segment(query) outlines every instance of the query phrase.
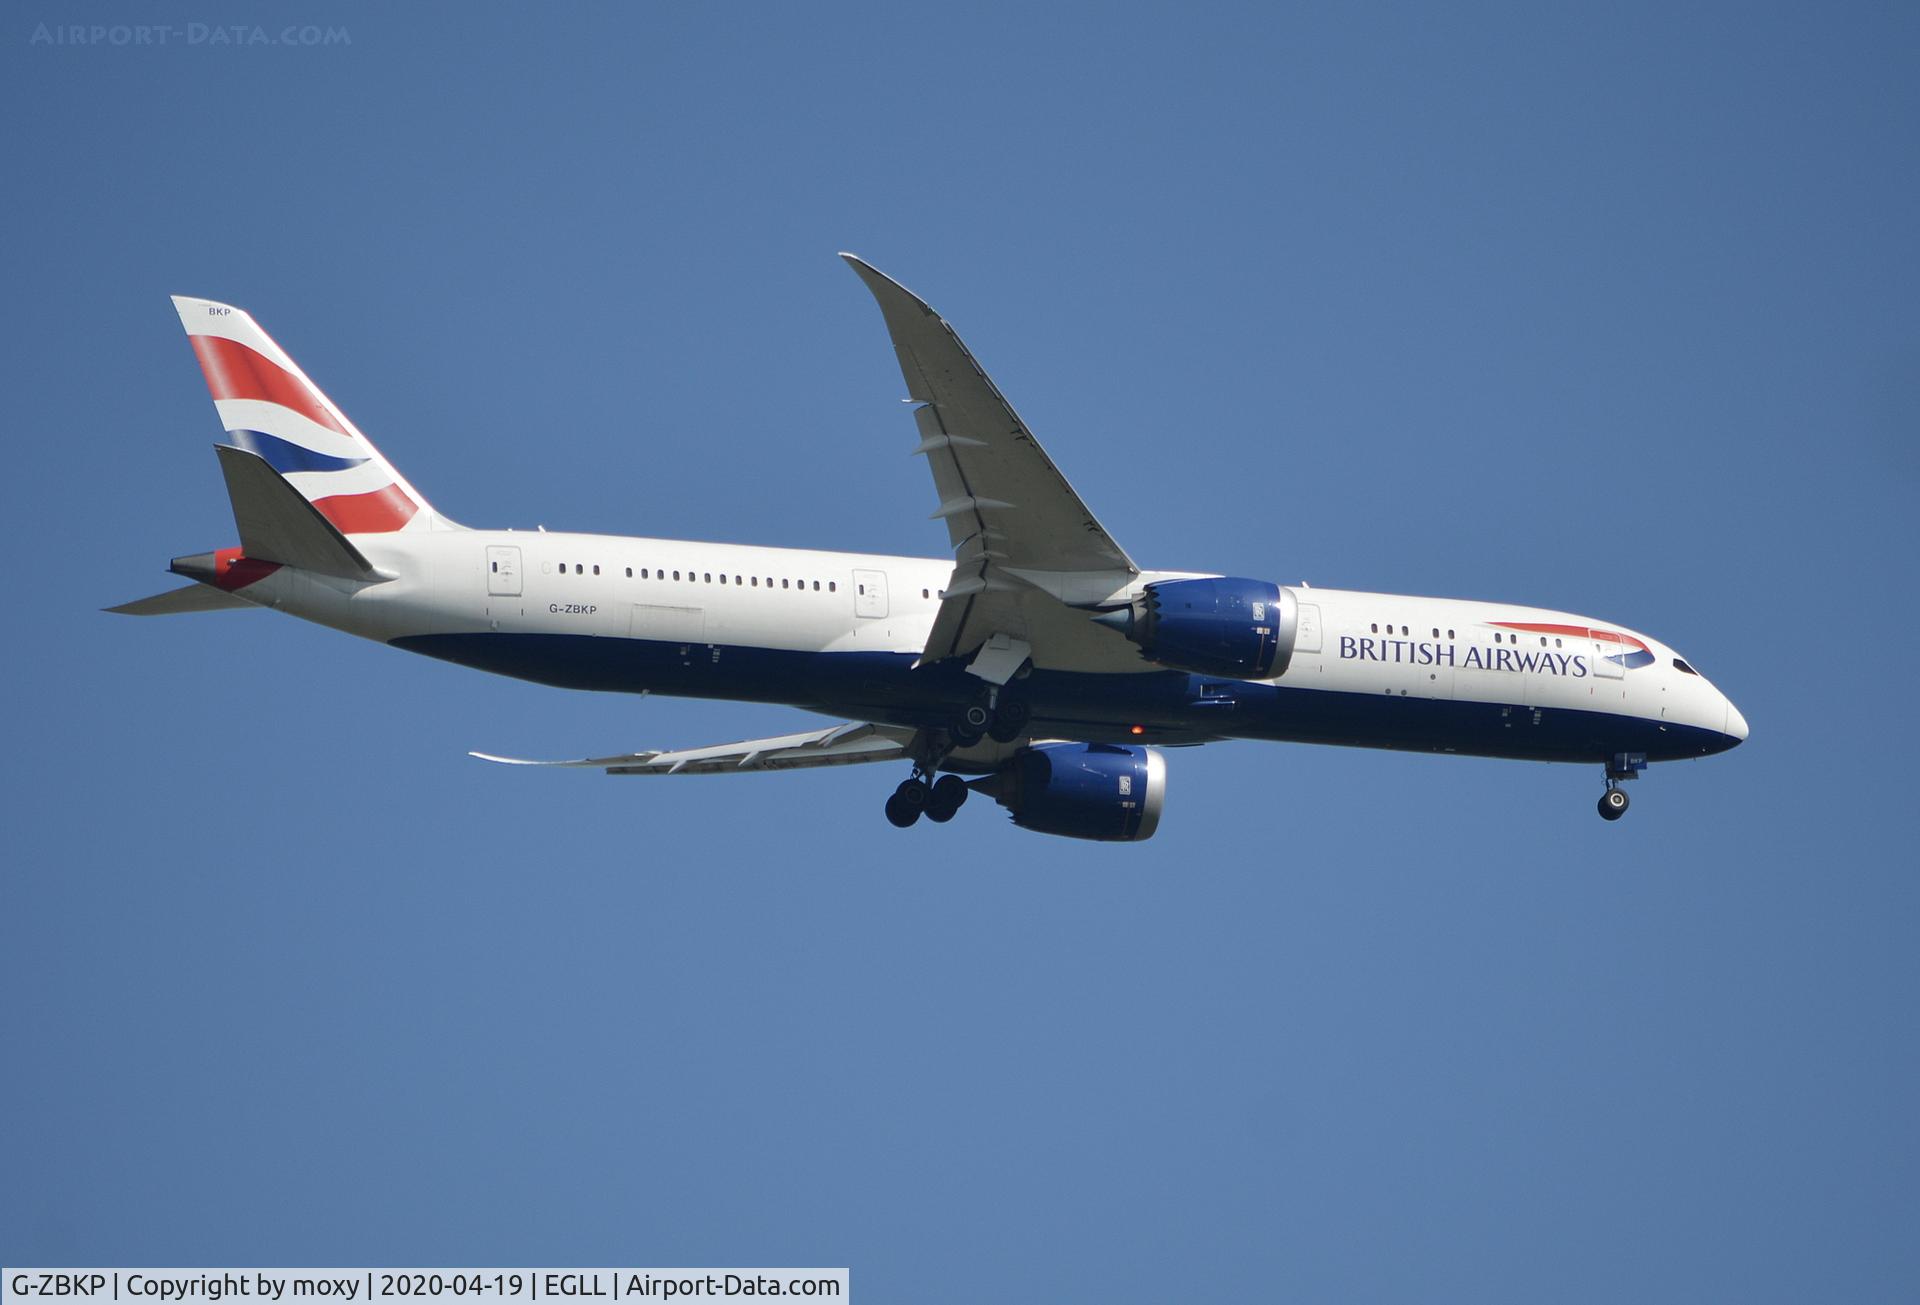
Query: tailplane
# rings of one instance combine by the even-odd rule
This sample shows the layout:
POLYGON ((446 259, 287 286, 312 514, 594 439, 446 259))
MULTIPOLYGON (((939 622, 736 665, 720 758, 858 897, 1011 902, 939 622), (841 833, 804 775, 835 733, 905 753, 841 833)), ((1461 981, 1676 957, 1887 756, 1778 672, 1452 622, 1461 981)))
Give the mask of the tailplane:
POLYGON ((253 604, 237 592, 285 567, 374 584, 394 577, 377 569, 322 511, 259 455, 232 446, 216 446, 241 542, 240 547, 173 559, 169 570, 197 582, 192 586, 105 609, 112 613, 144 616, 220 610, 253 604))
POLYGON ((258 457, 343 536, 451 527, 292 360, 245 311, 209 300, 178 296, 172 299, 186 330, 231 445, 258 457))

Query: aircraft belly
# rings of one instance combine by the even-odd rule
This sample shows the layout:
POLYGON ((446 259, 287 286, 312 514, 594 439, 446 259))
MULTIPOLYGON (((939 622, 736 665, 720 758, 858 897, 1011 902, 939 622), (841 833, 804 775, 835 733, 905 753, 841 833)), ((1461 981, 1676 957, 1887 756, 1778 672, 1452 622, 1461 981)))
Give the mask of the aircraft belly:
MULTIPOLYGON (((1696 756, 1720 749, 1713 734, 1678 724, 1574 707, 1475 702, 1222 680, 1176 672, 1116 675, 1037 671, 1019 684, 1032 706, 1034 732, 1098 741, 1190 742, 1232 737, 1589 763, 1622 751, 1644 752, 1653 760, 1696 756)), ((939 727, 981 687, 955 663, 913 670, 915 655, 901 652, 809 651, 584 635, 477 632, 396 636, 394 646, 492 672, 559 687, 779 703, 886 724, 939 727)))

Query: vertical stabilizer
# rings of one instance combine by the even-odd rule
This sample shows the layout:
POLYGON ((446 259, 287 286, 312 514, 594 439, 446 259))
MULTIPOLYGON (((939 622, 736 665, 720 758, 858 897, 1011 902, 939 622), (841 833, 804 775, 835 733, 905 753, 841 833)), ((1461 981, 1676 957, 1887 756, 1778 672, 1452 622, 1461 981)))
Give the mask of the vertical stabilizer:
POLYGON ((179 296, 172 299, 198 360, 231 445, 260 457, 343 535, 386 533, 448 525, 298 366, 243 310, 208 300, 179 296))

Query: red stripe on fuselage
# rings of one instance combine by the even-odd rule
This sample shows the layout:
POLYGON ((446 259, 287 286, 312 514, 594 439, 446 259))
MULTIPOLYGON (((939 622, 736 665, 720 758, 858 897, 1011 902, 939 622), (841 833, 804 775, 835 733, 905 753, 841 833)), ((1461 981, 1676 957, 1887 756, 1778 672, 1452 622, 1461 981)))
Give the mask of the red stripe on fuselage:
POLYGON ((403 528, 419 510, 418 505, 395 484, 382 489, 362 494, 332 496, 313 500, 311 505, 344 534, 393 532, 403 528))
POLYGON ((350 434, 318 400, 314 391, 297 377, 244 344, 219 336, 195 335, 189 337, 210 391, 216 400, 235 399, 263 401, 281 405, 343 435, 350 434))
POLYGON ((1646 652, 1644 642, 1627 635, 1602 629, 1558 624, 1502 622, 1491 622, 1496 626, 1514 630, 1579 638, 1591 638, 1597 641, 1620 643, 1646 652))

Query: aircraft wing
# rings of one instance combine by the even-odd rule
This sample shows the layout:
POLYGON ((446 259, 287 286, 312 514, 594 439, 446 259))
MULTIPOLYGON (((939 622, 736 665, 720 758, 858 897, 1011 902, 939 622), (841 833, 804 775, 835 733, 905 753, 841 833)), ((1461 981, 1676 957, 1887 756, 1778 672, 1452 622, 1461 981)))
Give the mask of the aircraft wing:
POLYGON ((643 775, 739 773, 898 760, 909 756, 916 733, 914 729, 863 723, 847 723, 814 731, 684 750, 642 752, 589 759, 548 761, 519 759, 473 752, 475 758, 511 765, 604 769, 608 774, 643 775))
POLYGON ((955 333, 924 301, 856 256, 841 254, 874 295, 885 318, 912 402, 921 439, 914 453, 926 455, 940 499, 932 517, 946 521, 956 566, 921 660, 975 655, 996 642, 1002 650, 974 669, 982 677, 1001 684, 1030 655, 1036 666, 1123 672, 1145 670, 1135 649, 1116 633, 1090 623, 1086 609, 1123 592, 1139 571, 1132 560, 1100 524, 955 333))

